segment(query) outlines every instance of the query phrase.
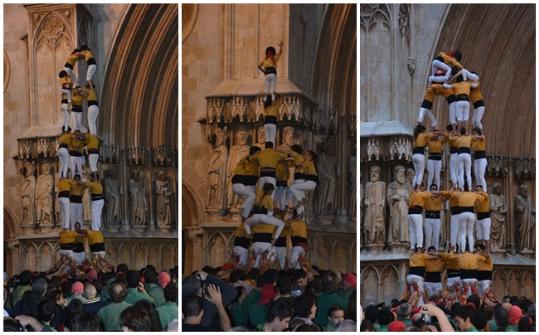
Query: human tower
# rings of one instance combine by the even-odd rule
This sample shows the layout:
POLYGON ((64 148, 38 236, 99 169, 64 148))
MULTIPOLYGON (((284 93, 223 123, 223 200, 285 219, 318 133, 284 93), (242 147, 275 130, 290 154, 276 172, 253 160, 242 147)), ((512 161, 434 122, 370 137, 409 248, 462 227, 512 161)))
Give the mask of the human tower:
POLYGON ((445 272, 447 278, 445 289, 451 299, 456 300, 474 293, 478 293, 486 297, 492 294, 492 274, 493 264, 490 255, 490 206, 485 175, 487 163, 485 152, 485 137, 483 133, 482 117, 485 111, 485 106, 480 88, 478 73, 465 69, 460 63, 462 56, 461 51, 442 52, 432 61, 432 71, 419 113, 418 122, 414 130, 414 142, 412 159, 415 173, 413 181, 414 190, 410 196, 408 218, 411 247, 413 251, 410 257, 407 280, 408 288, 420 293, 419 305, 423 303, 424 299, 433 300, 441 298, 444 291, 441 275, 445 272), (438 122, 431 110, 435 96, 443 96, 446 100, 449 108, 449 122, 444 133, 438 130, 438 122), (441 212, 445 201, 449 201, 449 207, 451 212, 449 246, 445 252, 439 252, 441 221, 441 212), (441 191, 440 173, 444 149, 449 153, 449 172, 451 185, 448 190, 441 191), (473 106, 472 127, 471 136, 467 131, 471 105, 473 106), (426 162, 427 168, 427 191, 423 179, 426 162), (426 116, 430 121, 430 132, 423 124, 426 116), (475 190, 472 183, 472 156, 475 181, 475 190))
POLYGON ((94 261, 104 260, 105 255, 104 240, 101 230, 101 219, 105 198, 98 168, 100 139, 97 133, 97 118, 99 114, 99 107, 96 90, 93 78, 98 66, 93 53, 88 46, 84 45, 69 54, 63 69, 59 73, 59 79, 61 87, 61 110, 64 116, 61 134, 58 139, 58 154, 60 165, 60 177, 58 181, 58 201, 60 206, 62 229, 59 236, 60 242, 60 255, 67 261, 72 261, 79 265, 85 260, 84 243, 86 239, 94 261), (82 230, 83 216, 83 208, 82 199, 85 189, 89 189, 91 196, 91 228, 87 230, 82 230), (74 69, 78 61, 87 62, 86 82, 81 86, 74 69), (84 160, 87 160, 90 172, 90 181, 82 181, 84 160), (82 120, 84 100, 87 102, 88 130, 84 129, 82 120), (74 125, 74 129, 70 129, 70 123, 74 125))

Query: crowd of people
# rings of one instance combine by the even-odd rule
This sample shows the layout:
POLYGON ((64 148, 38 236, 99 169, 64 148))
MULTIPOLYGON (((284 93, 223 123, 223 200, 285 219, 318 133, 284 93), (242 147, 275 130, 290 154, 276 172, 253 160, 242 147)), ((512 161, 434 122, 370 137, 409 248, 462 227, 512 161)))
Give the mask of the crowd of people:
POLYGON ((178 331, 178 267, 158 272, 152 264, 139 270, 129 269, 126 264, 120 264, 115 267, 108 263, 104 269, 85 260, 80 266, 74 259, 62 256, 56 265, 48 272, 33 272, 26 270, 10 277, 4 272, 4 331, 75 331, 79 332, 96 331, 178 331))
POLYGON ((432 61, 432 71, 414 132, 414 142, 412 159, 414 167, 413 191, 409 198, 408 222, 411 253, 406 281, 406 290, 402 300, 394 299, 388 307, 385 303, 367 306, 362 314, 361 331, 535 331, 535 303, 524 297, 505 297, 500 302, 494 293, 492 277, 494 264, 490 252, 490 204, 485 176, 487 164, 482 119, 485 109, 477 73, 466 70, 460 63, 462 53, 457 52, 442 52, 432 61), (444 134, 437 129, 438 122, 431 110, 435 94, 446 98, 449 106, 449 123, 444 134), (447 200, 450 211, 450 229, 448 246, 444 252, 440 251, 441 213, 447 200), (441 167, 445 149, 449 159, 450 190, 441 191, 441 167), (468 135, 470 103, 474 106, 472 121, 472 134, 468 135), (423 124, 426 115, 430 120, 430 132, 423 124), (472 151, 475 180, 475 190, 472 181, 472 151), (424 181, 425 161, 428 175, 424 181))
POLYGON ((321 270, 314 266, 301 269, 275 270, 266 266, 260 268, 252 267, 248 270, 234 269, 232 264, 228 263, 218 268, 205 267, 182 280, 182 331, 264 331, 269 332, 292 331, 356 331, 356 276, 352 273, 341 274, 330 270, 321 270))

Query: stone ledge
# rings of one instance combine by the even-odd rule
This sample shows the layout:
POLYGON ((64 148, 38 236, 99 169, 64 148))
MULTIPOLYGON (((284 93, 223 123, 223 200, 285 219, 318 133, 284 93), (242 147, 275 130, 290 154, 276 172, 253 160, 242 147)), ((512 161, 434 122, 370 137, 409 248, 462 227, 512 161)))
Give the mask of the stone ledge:
POLYGON ((393 135, 406 135, 413 136, 413 133, 411 129, 399 121, 382 121, 378 122, 360 122, 360 137, 392 136, 393 135))

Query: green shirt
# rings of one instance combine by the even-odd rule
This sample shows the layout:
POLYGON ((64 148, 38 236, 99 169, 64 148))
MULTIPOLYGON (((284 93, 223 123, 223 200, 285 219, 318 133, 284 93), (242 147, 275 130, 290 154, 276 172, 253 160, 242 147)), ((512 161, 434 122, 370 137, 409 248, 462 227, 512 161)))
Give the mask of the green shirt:
POLYGON ((12 299, 12 306, 10 307, 14 307, 15 306, 17 302, 21 301, 23 297, 25 292, 30 291, 31 291, 31 286, 29 285, 25 285, 27 286, 16 286, 13 292, 12 299))
POLYGON ((478 330, 473 326, 466 331, 468 332, 478 332, 478 330))
POLYGON ((100 309, 98 313, 98 316, 102 321, 105 331, 121 331, 120 316, 123 311, 132 305, 124 301, 120 303, 112 303, 100 309))
POLYGON ((157 310, 162 327, 163 327, 164 330, 170 322, 176 319, 178 319, 178 307, 177 303, 173 302, 165 302, 164 304, 157 308, 157 310))
POLYGON ((316 316, 315 321, 320 327, 325 327, 329 321, 327 317, 327 314, 330 307, 335 304, 344 307, 345 303, 342 296, 335 292, 330 294, 323 294, 317 297, 317 307, 318 307, 316 316))
POLYGON ((323 331, 328 332, 335 332, 336 327, 333 323, 329 322, 328 322, 326 326, 323 329, 323 331))
POLYGON ((380 325, 378 329, 377 328, 376 332, 388 332, 388 325, 380 325))
POLYGON ((163 289, 157 284, 151 283, 147 285, 146 290, 151 297, 155 300, 156 307, 158 307, 164 304, 165 302, 164 293, 163 289))
POLYGON ((134 304, 140 300, 145 300, 155 305, 156 304, 154 299, 146 292, 141 292, 136 288, 128 288, 128 294, 125 300, 125 302, 126 302, 130 304, 134 304))
POLYGON ((505 330, 505 332, 516 332, 520 331, 518 329, 518 325, 508 325, 505 330))

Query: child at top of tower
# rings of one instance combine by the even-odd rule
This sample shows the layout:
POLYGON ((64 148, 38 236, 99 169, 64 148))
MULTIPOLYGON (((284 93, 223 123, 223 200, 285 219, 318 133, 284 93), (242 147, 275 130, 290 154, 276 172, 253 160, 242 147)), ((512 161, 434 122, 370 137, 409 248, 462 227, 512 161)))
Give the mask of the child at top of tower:
POLYGON ((279 52, 277 53, 274 47, 270 46, 266 48, 265 54, 265 58, 261 61, 258 67, 265 75, 265 79, 264 90, 266 97, 266 101, 274 101, 275 99, 276 80, 277 72, 277 63, 282 53, 282 47, 284 44, 282 41, 278 43, 279 48, 279 52))

